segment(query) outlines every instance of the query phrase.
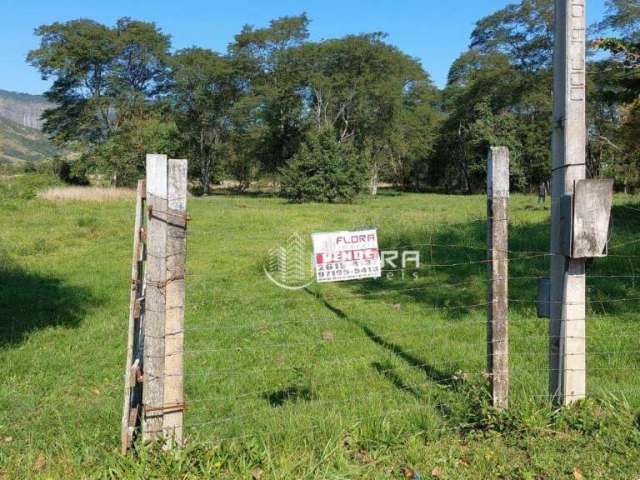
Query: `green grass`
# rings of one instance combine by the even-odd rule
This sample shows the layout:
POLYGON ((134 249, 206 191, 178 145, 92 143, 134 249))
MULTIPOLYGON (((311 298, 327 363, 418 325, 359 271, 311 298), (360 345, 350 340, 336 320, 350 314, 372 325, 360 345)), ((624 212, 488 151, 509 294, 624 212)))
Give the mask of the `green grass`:
MULTIPOLYGON (((188 244, 185 378, 188 409, 185 416, 188 447, 174 454, 142 449, 137 456, 120 457, 118 449, 130 271, 132 203, 55 203, 0 194, 0 249, 3 265, 0 281, 0 471, 8 478, 126 477, 131 478, 401 478, 429 477, 546 479, 567 478, 634 478, 640 474, 640 391, 637 300, 610 301, 640 296, 635 276, 640 264, 640 243, 613 249, 609 258, 596 260, 589 269, 588 388, 592 399, 569 409, 555 410, 547 401, 547 322, 535 315, 536 277, 546 275, 548 258, 531 253, 548 250, 548 210, 536 206, 534 197, 513 195, 510 206, 511 304, 510 312, 512 408, 503 414, 489 409, 483 371, 485 363, 486 280, 485 249, 485 198, 479 197, 383 193, 377 199, 362 199, 354 205, 291 205, 278 198, 255 196, 217 196, 191 199, 188 244), (383 250, 407 245, 421 250, 423 266, 400 277, 344 284, 313 285, 306 291, 283 291, 268 281, 261 270, 267 250, 285 242, 290 234, 350 229, 377 226, 383 250), (611 274, 630 276, 616 279, 602 277, 611 274)), ((615 200, 613 245, 635 240, 640 223, 640 198, 622 195, 615 200)))

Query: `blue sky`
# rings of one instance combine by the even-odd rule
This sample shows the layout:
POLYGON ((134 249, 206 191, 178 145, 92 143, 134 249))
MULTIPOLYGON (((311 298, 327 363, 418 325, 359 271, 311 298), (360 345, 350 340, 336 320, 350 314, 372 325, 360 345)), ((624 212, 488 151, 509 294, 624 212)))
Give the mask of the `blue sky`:
MULTIPOLYGON (((174 49, 196 45, 224 52, 228 44, 245 23, 257 26, 266 25, 270 19, 285 15, 293 15, 306 11, 311 19, 311 35, 314 40, 343 36, 348 33, 383 31, 389 34, 388 41, 420 60, 439 87, 444 84, 450 64, 467 47, 470 34, 477 20, 510 3, 514 0, 309 0, 253 0, 128 0, 0 0, 2 19, 0 33, 0 89, 41 94, 49 84, 41 80, 38 72, 24 62, 27 52, 38 45, 38 38, 33 35, 33 29, 38 25, 78 18, 90 18, 112 26, 117 18, 125 16, 154 22, 171 36, 174 49)), ((604 0, 587 0, 589 22, 603 17, 604 0)))

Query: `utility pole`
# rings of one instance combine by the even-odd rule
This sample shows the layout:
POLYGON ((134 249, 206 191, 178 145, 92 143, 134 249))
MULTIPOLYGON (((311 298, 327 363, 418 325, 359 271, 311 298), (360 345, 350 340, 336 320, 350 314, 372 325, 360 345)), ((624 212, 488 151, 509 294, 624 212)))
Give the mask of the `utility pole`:
POLYGON ((585 342, 585 259, 572 259, 563 247, 563 239, 571 228, 571 208, 566 209, 566 195, 573 195, 575 182, 586 177, 586 69, 585 0, 555 0, 554 96, 551 247, 550 346, 550 367, 549 386, 550 394, 561 404, 567 404, 585 397, 586 371, 585 342))

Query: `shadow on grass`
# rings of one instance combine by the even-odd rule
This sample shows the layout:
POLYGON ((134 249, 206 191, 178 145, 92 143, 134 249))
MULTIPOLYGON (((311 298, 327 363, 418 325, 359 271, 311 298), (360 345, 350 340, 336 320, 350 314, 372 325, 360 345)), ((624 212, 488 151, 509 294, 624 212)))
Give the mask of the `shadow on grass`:
POLYGON ((426 363, 418 357, 404 351, 400 345, 386 340, 374 332, 371 328, 356 321, 352 322, 357 324, 371 341, 391 352, 397 357, 409 365, 421 371, 432 381, 439 384, 450 386, 455 383, 454 374, 450 371, 444 371, 436 368, 426 363))
POLYGON ((422 393, 414 387, 406 383, 399 374, 398 374, 390 363, 373 362, 372 366, 376 371, 390 382, 397 388, 402 391, 410 394, 419 400, 423 397, 422 393))
POLYGON ((316 396, 309 387, 297 385, 290 385, 277 391, 266 394, 264 394, 264 398, 274 407, 281 407, 287 402, 310 401, 316 399, 316 396))
POLYGON ((26 272, 13 264, 3 256, 0 260, 0 348, 21 343, 33 332, 45 328, 59 326, 66 328, 75 328, 79 326, 86 312, 86 307, 92 299, 86 289, 67 285, 59 279, 26 272))
POLYGON ((339 308, 333 305, 320 295, 305 288, 306 293, 311 295, 339 318, 349 322, 361 329, 364 334, 373 342, 391 353, 397 358, 424 375, 436 387, 429 396, 424 394, 417 388, 404 381, 402 377, 389 362, 382 363, 375 361, 371 364, 372 368, 390 382, 395 388, 429 404, 434 394, 436 401, 435 407, 441 416, 455 423, 465 423, 482 409, 481 404, 483 399, 489 399, 489 387, 485 379, 474 379, 474 382, 468 382, 464 375, 461 375, 458 366, 453 365, 447 370, 441 370, 422 359, 408 352, 398 344, 387 340, 375 332, 371 327, 356 319, 351 318, 339 308), (469 404, 468 408, 461 409, 459 405, 469 404), (480 401, 466 402, 474 397, 480 401))
POLYGON ((449 371, 440 370, 432 366, 421 359, 403 350, 401 346, 387 340, 375 332, 371 327, 356 319, 351 318, 345 314, 345 312, 333 305, 320 295, 317 294, 306 288, 304 291, 311 295, 323 304, 323 306, 332 312, 339 318, 349 322, 360 328, 365 335, 373 342, 387 350, 409 365, 421 371, 432 381, 436 383, 449 386, 454 385, 457 381, 455 374, 456 368, 449 371))

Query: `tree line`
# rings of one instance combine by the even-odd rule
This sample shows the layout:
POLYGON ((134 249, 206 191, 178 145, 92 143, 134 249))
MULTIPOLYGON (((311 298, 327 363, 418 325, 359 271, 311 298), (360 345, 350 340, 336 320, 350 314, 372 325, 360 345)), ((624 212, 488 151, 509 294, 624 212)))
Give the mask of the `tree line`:
MULTIPOLYGON (((499 144, 508 146, 512 153, 512 189, 528 192, 549 178, 552 99, 553 0, 521 0, 478 21, 467 50, 451 66, 446 87, 437 89, 419 61, 386 42, 385 34, 377 32, 311 42, 307 15, 277 18, 261 29, 245 25, 222 54, 199 46, 172 51, 170 37, 154 24, 123 17, 110 27, 85 18, 36 28, 41 43, 26 59, 53 83, 45 95, 56 107, 44 113, 44 130, 54 142, 79 153, 73 162, 63 160, 60 167, 72 181, 85 178, 88 172, 109 173, 120 186, 130 184, 141 175, 146 152, 159 152, 190 159, 190 174, 196 190, 207 194, 211 185, 232 177, 244 191, 257 179, 275 179, 283 195, 293 200, 348 201, 363 190, 375 195, 381 181, 406 190, 474 193, 483 189, 488 147, 499 144)), ((640 182, 640 0, 607 0, 607 16, 591 28, 588 73, 588 167, 590 175, 614 176, 620 189, 633 190, 640 182)))

